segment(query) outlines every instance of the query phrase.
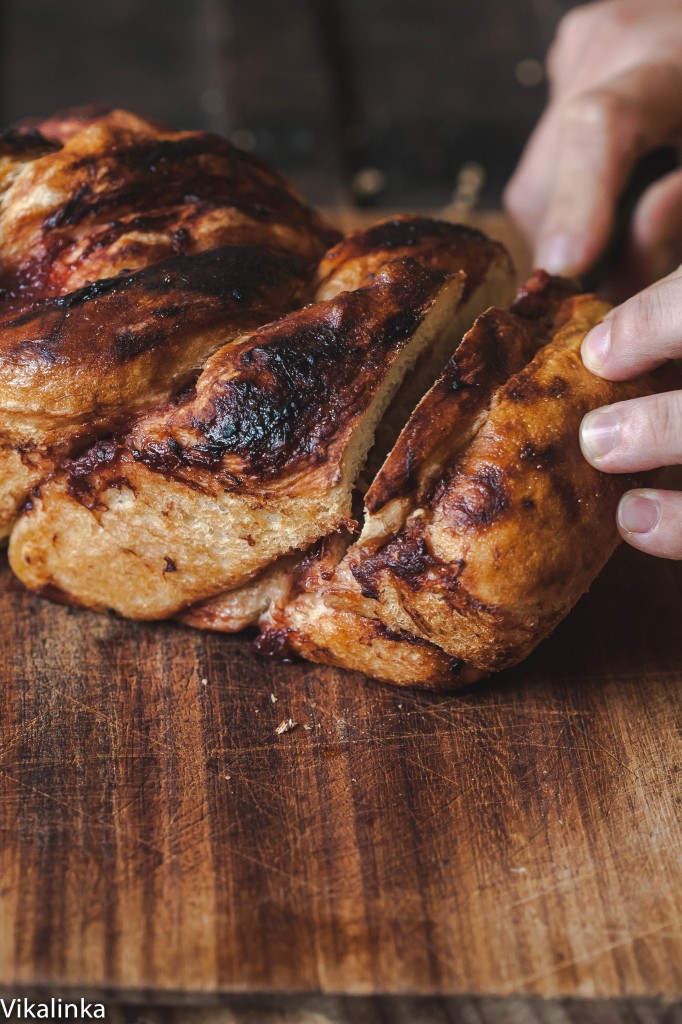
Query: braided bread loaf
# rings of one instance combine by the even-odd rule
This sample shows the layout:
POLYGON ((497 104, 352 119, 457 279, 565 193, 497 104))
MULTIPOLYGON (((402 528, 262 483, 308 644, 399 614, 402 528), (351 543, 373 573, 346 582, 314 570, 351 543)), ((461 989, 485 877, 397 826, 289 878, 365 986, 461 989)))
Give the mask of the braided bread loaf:
POLYGON ((506 312, 513 295, 511 262, 504 248, 471 229, 419 217, 398 217, 340 240, 276 173, 215 135, 172 132, 123 111, 98 116, 78 112, 5 135, 0 144, 0 528, 10 539, 10 566, 27 586, 50 597, 139 619, 177 618, 196 627, 233 630, 261 621, 261 650, 343 665, 396 683, 454 686, 517 661, 541 640, 587 588, 617 543, 612 513, 623 483, 595 472, 580 456, 576 435, 581 416, 592 407, 661 387, 655 378, 615 385, 588 375, 578 358, 579 341, 608 308, 565 283, 538 273, 506 312))

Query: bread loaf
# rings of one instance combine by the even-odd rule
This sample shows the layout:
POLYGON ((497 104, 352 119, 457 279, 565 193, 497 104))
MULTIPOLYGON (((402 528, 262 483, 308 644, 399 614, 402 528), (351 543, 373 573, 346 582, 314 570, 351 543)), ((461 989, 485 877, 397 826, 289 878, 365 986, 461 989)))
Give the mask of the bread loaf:
POLYGON ((514 271, 504 247, 469 228, 419 216, 399 216, 340 238, 276 172, 212 134, 169 131, 124 111, 100 115, 77 111, 3 136, 0 150, 0 534, 9 535, 9 564, 26 586, 50 598, 139 619, 175 618, 193 627, 232 631, 258 623, 260 651, 344 666, 402 686, 457 687, 521 660, 543 639, 589 586, 617 543, 613 514, 620 493, 635 481, 599 474, 580 455, 577 432, 582 415, 597 406, 662 389, 661 374, 617 385, 589 375, 578 356, 581 340, 609 307, 566 282, 537 272, 514 299, 514 271))

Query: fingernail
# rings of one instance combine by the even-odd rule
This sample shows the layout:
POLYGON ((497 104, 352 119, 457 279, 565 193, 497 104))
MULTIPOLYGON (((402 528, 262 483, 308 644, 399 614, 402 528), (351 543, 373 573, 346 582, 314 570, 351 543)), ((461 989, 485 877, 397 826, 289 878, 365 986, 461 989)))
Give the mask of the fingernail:
POLYGON ((604 365, 607 359, 610 347, 611 337, 611 322, 606 319, 591 330, 582 342, 581 355, 584 365, 590 370, 598 372, 604 365))
POLYGON ((616 447, 620 439, 621 417, 617 412, 610 410, 598 410, 585 415, 581 425, 581 442, 586 455, 595 460, 602 458, 616 447))
POLYGON ((629 533, 642 534, 648 533, 654 530, 660 520, 661 512, 660 506, 656 498, 635 493, 626 493, 621 500, 618 509, 618 521, 621 528, 629 533))
POLYGON ((582 244, 579 238, 563 233, 556 233, 541 239, 536 252, 535 262, 538 267, 554 274, 573 272, 578 269, 582 255, 582 244))

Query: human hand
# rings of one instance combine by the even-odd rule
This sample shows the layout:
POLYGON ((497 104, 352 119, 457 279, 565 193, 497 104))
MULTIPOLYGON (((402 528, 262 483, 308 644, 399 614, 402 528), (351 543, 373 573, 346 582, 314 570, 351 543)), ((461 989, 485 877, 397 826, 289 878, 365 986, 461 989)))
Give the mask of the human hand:
MULTIPOLYGON (((622 380, 637 376, 669 359, 682 356, 682 270, 681 266, 677 271, 617 307, 587 335, 582 346, 582 360, 589 370, 607 379, 622 380)), ((590 412, 581 423, 580 442, 584 456, 595 468, 608 473, 635 472, 682 463, 682 394, 680 390, 618 403, 590 412)), ((623 539, 635 547, 658 556, 682 560, 682 492, 646 488, 627 492, 620 501, 617 514, 618 529, 623 539)))
MULTIPOLYGON (((504 194, 506 206, 535 246, 535 264, 557 274, 580 275, 596 261, 607 243, 613 226, 616 203, 638 159, 663 144, 682 142, 682 0, 604 0, 576 8, 563 18, 548 58, 550 101, 504 194)), ((645 192, 633 214, 622 277, 631 282, 630 292, 669 273, 682 260, 682 170, 677 170, 660 179, 645 192)))

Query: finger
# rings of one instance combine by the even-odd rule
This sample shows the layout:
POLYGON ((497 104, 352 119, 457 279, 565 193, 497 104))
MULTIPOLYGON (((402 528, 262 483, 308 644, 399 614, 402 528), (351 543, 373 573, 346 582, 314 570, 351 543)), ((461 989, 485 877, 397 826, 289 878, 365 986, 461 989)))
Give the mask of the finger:
POLYGON ((620 501, 617 513, 617 523, 619 532, 624 540, 636 548, 656 556, 674 559, 682 559, 682 493, 674 491, 640 489, 627 492, 620 501))
POLYGON ((557 134, 559 126, 559 119, 554 106, 550 105, 541 118, 531 135, 520 161, 505 190, 503 198, 505 208, 522 229, 531 243, 535 245, 544 217, 551 190, 552 179, 551 170, 557 147, 557 134))
POLYGON ((612 227, 615 204, 638 158, 661 143, 679 135, 682 130, 682 69, 673 64, 662 63, 636 67, 617 75, 601 86, 574 97, 560 109, 561 127, 558 152, 554 155, 555 177, 545 216, 540 231, 536 257, 537 264, 552 272, 580 274, 593 263, 606 244, 612 227))
POLYGON ((614 473, 635 472, 682 463, 682 390, 645 397, 600 408, 585 416, 580 427, 580 445, 586 460, 601 471, 614 473))
POLYGON ((642 291, 614 310, 584 338, 581 349, 583 363, 592 372, 609 380, 622 380, 634 377, 670 359, 682 356, 682 271, 677 271, 672 275, 642 291))
POLYGON ((603 4, 589 4, 569 10, 562 18, 546 59, 546 70, 550 93, 549 103, 528 141, 518 165, 505 191, 504 202, 506 209, 522 228, 533 244, 537 242, 553 186, 564 108, 573 97, 594 87, 596 82, 609 79, 624 67, 637 62, 623 44, 631 36, 630 32, 614 46, 614 31, 619 37, 616 12, 605 12, 603 4))
POLYGON ((618 273, 618 292, 611 292, 617 300, 621 301, 671 273, 682 261, 682 169, 667 174, 652 185, 641 198, 633 217, 628 242, 623 261, 618 273))

